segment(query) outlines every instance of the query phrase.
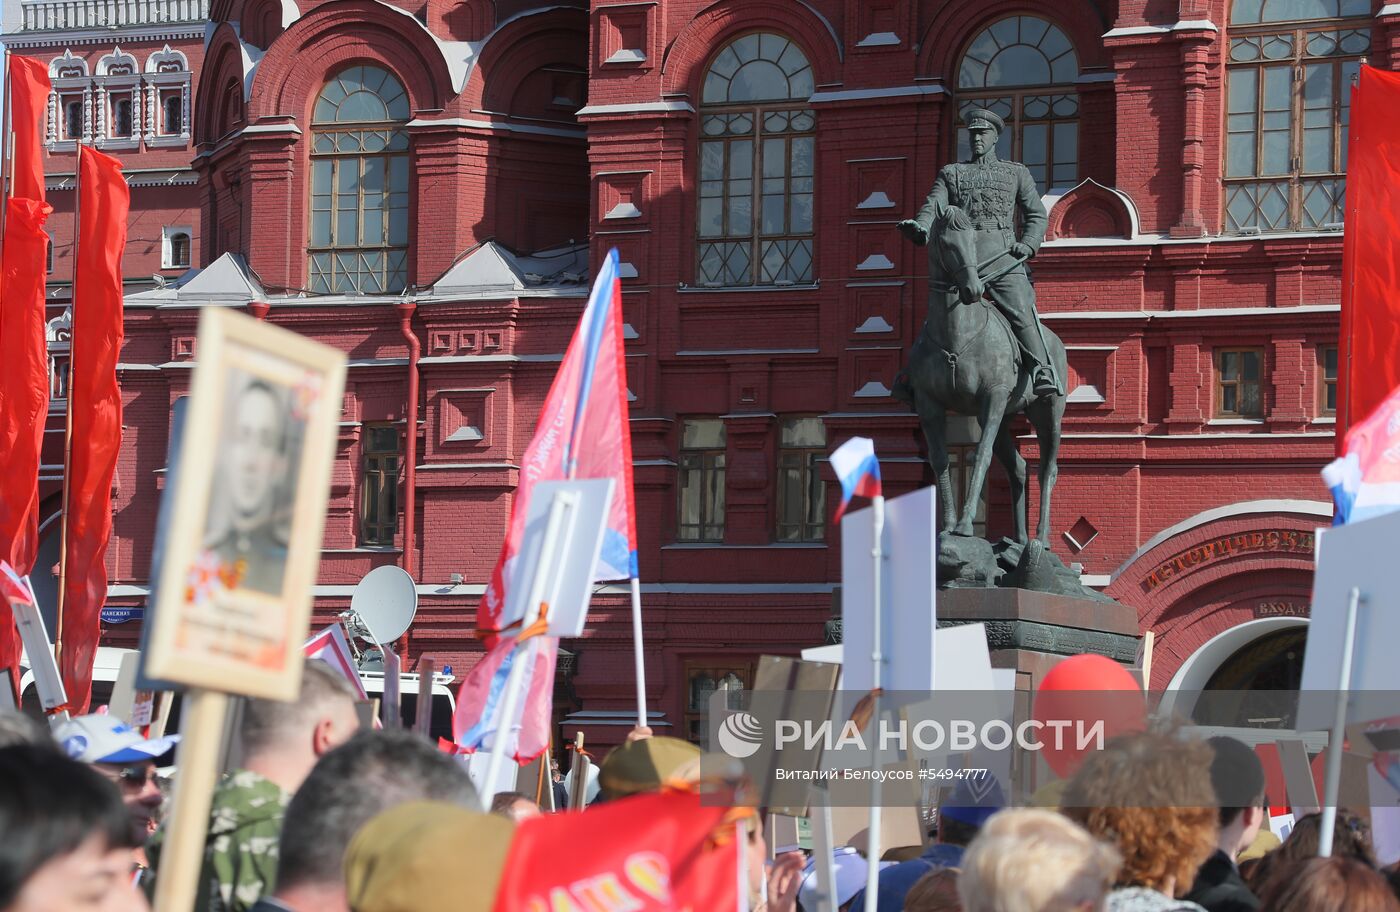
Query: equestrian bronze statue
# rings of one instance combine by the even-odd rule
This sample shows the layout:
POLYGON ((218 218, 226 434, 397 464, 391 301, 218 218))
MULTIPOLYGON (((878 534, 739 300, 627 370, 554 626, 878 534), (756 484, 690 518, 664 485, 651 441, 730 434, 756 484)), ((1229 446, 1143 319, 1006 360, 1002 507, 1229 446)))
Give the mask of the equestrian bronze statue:
POLYGON ((929 293, 926 319, 894 394, 912 404, 920 420, 937 480, 942 517, 941 528, 957 536, 972 537, 974 518, 993 453, 1009 475, 1017 542, 1027 544, 1026 464, 1012 435, 1012 418, 1024 412, 1039 440, 1040 507, 1036 538, 1049 549, 1050 509, 1065 401, 1066 356, 1063 341, 1042 325, 1036 313, 1034 290, 1026 264, 1043 242, 1047 218, 1032 176, 1023 164, 998 160, 994 147, 1004 123, 995 113, 978 109, 964 115, 972 152, 971 161, 944 166, 918 215, 897 225, 905 236, 929 249, 929 293), (960 516, 952 492, 945 430, 948 412, 976 416, 982 430, 960 516))

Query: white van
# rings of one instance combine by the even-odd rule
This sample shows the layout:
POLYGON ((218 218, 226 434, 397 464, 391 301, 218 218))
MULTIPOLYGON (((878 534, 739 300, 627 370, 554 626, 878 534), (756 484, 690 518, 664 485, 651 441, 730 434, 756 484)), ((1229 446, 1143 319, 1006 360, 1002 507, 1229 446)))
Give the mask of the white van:
MULTIPOLYGON (((123 657, 136 651, 130 649, 111 647, 98 647, 94 662, 91 707, 107 705, 110 701, 123 657)), ((429 738, 452 738, 452 720, 455 709, 455 694, 451 686, 455 680, 453 675, 434 674, 432 688, 433 705, 429 730, 429 738)), ((405 726, 410 727, 415 723, 419 680, 417 674, 403 674, 400 679, 401 713, 405 726)), ((32 671, 25 655, 21 657, 22 674, 21 681, 22 706, 25 712, 38 718, 43 715, 32 671)), ((371 699, 382 697, 385 676, 380 672, 360 672, 361 682, 371 699)), ((178 694, 173 704, 167 727, 168 732, 177 732, 181 701, 178 694)))

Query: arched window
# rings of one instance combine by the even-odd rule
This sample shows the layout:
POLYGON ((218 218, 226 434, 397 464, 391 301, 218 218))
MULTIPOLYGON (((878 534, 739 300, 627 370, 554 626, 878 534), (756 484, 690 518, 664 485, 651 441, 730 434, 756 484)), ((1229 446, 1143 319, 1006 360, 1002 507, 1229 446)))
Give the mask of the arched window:
POLYGON ((128 138, 133 134, 132 111, 132 101, 130 97, 112 98, 111 107, 111 137, 116 138, 128 138))
MULTIPOLYGON (((1005 18, 989 26, 973 39, 961 59, 957 77, 959 114, 973 108, 986 108, 1001 116, 1007 126, 998 139, 997 157, 1024 162, 1043 194, 1051 187, 1071 187, 1078 183, 1078 99, 1074 84, 1078 74, 1078 61, 1073 46, 1062 30, 1042 18, 1025 15, 1005 18)), ((971 156, 966 132, 959 124, 957 132, 957 158, 961 161, 971 156)))
POLYGON ((182 232, 176 232, 169 235, 169 249, 168 268, 187 268, 190 264, 190 249, 191 243, 189 234, 182 232))
POLYGON ((699 156, 697 283, 706 287, 807 284, 813 281, 813 207, 815 116, 806 104, 813 91, 813 72, 803 52, 785 37, 768 33, 744 35, 721 50, 708 69, 703 83, 699 156))
POLYGON ((161 96, 162 110, 161 135, 173 135, 181 133, 183 128, 182 105, 182 96, 177 93, 170 93, 161 96))
POLYGON ((83 127, 83 103, 80 97, 64 101, 64 140, 77 140, 82 137, 83 127))
POLYGON ((409 214, 409 173, 408 136, 401 128, 410 116, 409 98, 400 82, 383 68, 366 65, 347 68, 330 80, 317 99, 312 116, 309 268, 311 291, 322 293, 369 293, 402 291, 406 285, 409 214))
POLYGON ((1369 0, 1235 0, 1231 11, 1227 98, 1227 133, 1224 168, 1225 226, 1228 231, 1309 229, 1342 224, 1346 164, 1346 137, 1351 85, 1371 44, 1369 0))

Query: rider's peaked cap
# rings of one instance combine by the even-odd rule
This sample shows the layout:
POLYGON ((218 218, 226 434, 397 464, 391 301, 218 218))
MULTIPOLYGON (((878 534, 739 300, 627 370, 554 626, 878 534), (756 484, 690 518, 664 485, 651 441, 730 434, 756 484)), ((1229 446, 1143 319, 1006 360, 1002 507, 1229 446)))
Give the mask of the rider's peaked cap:
POLYGON ((1005 122, 1001 117, 992 111, 980 108, 976 108, 967 111, 962 117, 967 130, 971 131, 978 130, 993 129, 1000 133, 1005 129, 1005 122))

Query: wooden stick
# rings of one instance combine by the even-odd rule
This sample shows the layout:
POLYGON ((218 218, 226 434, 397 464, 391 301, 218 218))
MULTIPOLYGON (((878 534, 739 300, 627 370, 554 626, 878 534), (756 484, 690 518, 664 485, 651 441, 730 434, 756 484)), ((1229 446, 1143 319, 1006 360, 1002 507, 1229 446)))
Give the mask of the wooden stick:
POLYGON ((586 806, 587 784, 590 761, 583 751, 584 741, 584 732, 577 731, 574 743, 575 749, 571 764, 571 780, 572 786, 569 797, 569 809, 574 810, 582 810, 586 806))
POLYGON ((174 692, 166 690, 158 692, 156 698, 157 702, 152 723, 147 732, 147 738, 152 739, 163 737, 167 727, 174 700, 174 692))
MULTIPOLYGON (((59 580, 56 604, 54 639, 54 656, 56 664, 61 662, 64 611, 66 599, 66 591, 69 514, 71 505, 72 473, 72 432, 73 418, 72 397, 72 379, 74 375, 73 344, 70 340, 69 375, 68 388, 65 392, 65 420, 63 490, 60 535, 59 580)), ((75 268, 71 290, 70 310, 74 316, 70 330, 77 330, 76 291, 79 276, 75 266, 79 261, 79 244, 81 232, 81 167, 83 144, 79 141, 77 148, 75 195, 74 203, 73 258, 75 268)))
POLYGON ((177 756, 178 774, 166 842, 156 886, 155 905, 156 912, 185 912, 193 908, 208 830, 212 795, 218 776, 217 767, 229 697, 225 693, 193 688, 185 695, 186 705, 181 730, 182 737, 177 756))
POLYGON ((434 697, 433 692, 433 682, 435 667, 435 659, 428 657, 420 659, 418 671, 418 691, 416 699, 416 708, 414 731, 425 737, 430 737, 430 729, 434 697))

